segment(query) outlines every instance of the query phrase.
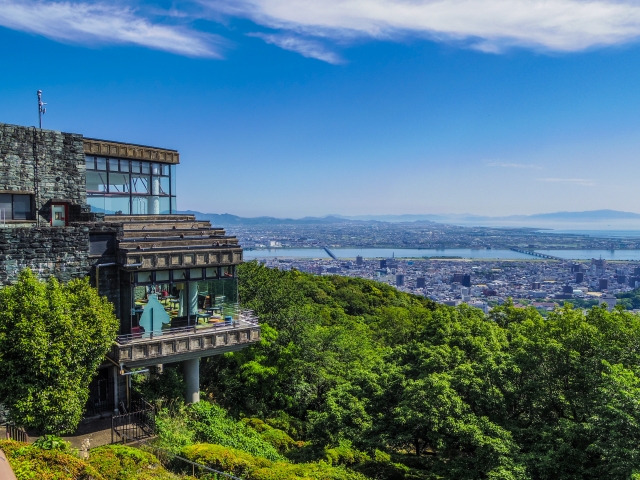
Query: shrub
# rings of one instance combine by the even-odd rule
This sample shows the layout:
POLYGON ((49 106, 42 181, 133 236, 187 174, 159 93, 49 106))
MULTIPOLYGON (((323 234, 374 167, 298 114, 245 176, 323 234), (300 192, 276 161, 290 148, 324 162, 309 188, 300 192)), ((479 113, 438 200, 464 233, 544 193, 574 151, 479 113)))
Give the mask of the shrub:
POLYGON ((44 435, 36 440, 33 444, 35 446, 45 450, 57 450, 70 452, 71 448, 71 444, 60 437, 53 435, 44 435))
POLYGON ((44 450, 36 446, 9 440, 0 441, 0 447, 4 452, 18 480, 112 480, 101 475, 93 466, 69 453, 56 449, 44 450))
POLYGON ((294 440, 285 432, 279 429, 274 428, 261 420, 257 418, 243 418, 241 422, 257 431, 261 435, 262 439, 271 444, 279 453, 285 453, 294 447, 298 446, 298 442, 294 440))
POLYGON ((171 480, 178 479, 179 477, 165 470, 161 465, 158 459, 152 454, 139 449, 122 445, 108 445, 91 450, 90 455, 89 462, 105 479, 112 480, 171 480))
POLYGON ((340 441, 338 446, 333 448, 325 448, 324 451, 326 461, 332 465, 350 465, 358 463, 362 463, 370 460, 370 457, 365 453, 353 448, 351 442, 346 440, 344 441, 340 441))

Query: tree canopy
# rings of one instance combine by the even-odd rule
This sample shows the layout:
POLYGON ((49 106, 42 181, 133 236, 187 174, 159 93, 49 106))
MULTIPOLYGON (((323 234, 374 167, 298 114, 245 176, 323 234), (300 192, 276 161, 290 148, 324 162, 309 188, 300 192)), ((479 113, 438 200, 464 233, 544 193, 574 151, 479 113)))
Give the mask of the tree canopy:
POLYGON ((114 340, 119 325, 113 311, 113 306, 90 286, 87 280, 75 280, 63 285, 53 278, 45 282, 40 282, 28 268, 20 272, 17 283, 0 289, 0 370, 2 374, 0 385, 0 402, 9 409, 10 418, 19 425, 33 428, 46 433, 65 433, 73 431, 81 419, 88 396, 88 386, 114 340))
POLYGON ((510 304, 495 308, 488 316, 470 306, 446 307, 369 280, 331 276, 313 276, 294 271, 284 272, 249 263, 240 267, 240 293, 243 304, 255 310, 262 320, 262 342, 253 348, 207 359, 202 368, 203 386, 214 399, 238 416, 289 419, 297 425, 297 440, 306 440, 308 456, 349 444, 372 457, 386 451, 396 468, 387 477, 379 472, 371 475, 379 478, 512 479, 567 479, 640 478, 640 317, 618 308, 611 312, 597 306, 585 313, 567 305, 544 318, 533 308, 519 309, 510 304))

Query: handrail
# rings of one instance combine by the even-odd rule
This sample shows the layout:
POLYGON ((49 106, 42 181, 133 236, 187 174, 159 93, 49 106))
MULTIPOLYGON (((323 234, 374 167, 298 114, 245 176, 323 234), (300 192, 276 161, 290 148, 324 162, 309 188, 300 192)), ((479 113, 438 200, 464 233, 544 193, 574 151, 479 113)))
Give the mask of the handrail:
POLYGON ((192 472, 195 476, 195 467, 224 476, 233 480, 243 480, 242 478, 220 471, 214 469, 205 465, 195 462, 162 448, 152 445, 148 444, 143 441, 140 445, 165 454, 171 456, 193 466, 192 472))
POLYGON ((238 314, 239 319, 235 320, 218 322, 204 326, 193 325, 184 327, 178 327, 161 330, 155 330, 153 331, 119 335, 116 338, 116 343, 121 345, 130 343, 139 340, 150 340, 159 337, 165 338, 182 334, 191 334, 204 333, 210 329, 235 329, 250 326, 258 326, 258 317, 250 311, 243 311, 238 314), (244 322, 249 325, 243 325, 244 322))

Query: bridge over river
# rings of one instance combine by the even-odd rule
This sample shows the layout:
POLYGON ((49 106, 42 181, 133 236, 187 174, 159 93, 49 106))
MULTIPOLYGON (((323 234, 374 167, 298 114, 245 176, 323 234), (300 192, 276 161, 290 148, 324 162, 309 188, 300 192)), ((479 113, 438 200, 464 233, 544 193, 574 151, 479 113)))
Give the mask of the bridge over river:
POLYGON ((547 259, 562 261, 566 261, 567 259, 559 257, 533 251, 513 247, 509 249, 511 250, 520 253, 537 257, 547 259))

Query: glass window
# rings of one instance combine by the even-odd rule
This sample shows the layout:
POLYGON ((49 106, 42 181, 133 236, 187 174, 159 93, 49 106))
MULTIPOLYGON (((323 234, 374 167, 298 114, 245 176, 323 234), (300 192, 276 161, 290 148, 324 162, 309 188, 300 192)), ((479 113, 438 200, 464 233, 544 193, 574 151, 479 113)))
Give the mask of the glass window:
POLYGON ((217 279, 218 277, 218 267, 208 267, 210 268, 206 268, 205 272, 206 278, 211 279, 217 279))
POLYGON ((170 279, 169 271, 167 270, 162 270, 160 271, 156 271, 156 282, 168 282, 170 279))
POLYGON ((107 176, 106 172, 94 171, 87 171, 86 176, 87 192, 107 192, 107 185, 106 178, 107 176))
POLYGON ((86 156, 85 158, 86 168, 92 170, 96 169, 95 168, 95 157, 91 156, 86 156))
POLYGON ((173 281, 176 282, 184 281, 186 277, 186 270, 182 269, 177 269, 179 270, 174 270, 172 271, 173 281))
POLYGON ((223 277, 230 278, 234 277, 234 267, 232 266, 226 266, 221 268, 221 276, 223 277))
POLYGON ((121 159, 119 162, 120 162, 120 172, 129 172, 129 162, 130 161, 121 159))
POLYGON ((177 194, 176 185, 176 166, 171 164, 170 168, 171 176, 170 175, 171 187, 171 195, 175 196, 177 194))
POLYGON ((140 173, 141 170, 140 163, 139 161, 131 161, 131 172, 134 173, 140 173))
POLYGON ((133 193, 144 194, 148 194, 150 190, 149 189, 149 185, 150 177, 146 175, 133 174, 132 177, 132 185, 131 185, 133 193))
POLYGON ((170 197, 160 197, 159 200, 160 212, 158 213, 163 214, 169 214, 170 212, 170 197))
POLYGON ((12 194, 0 194, 0 218, 5 219, 3 220, 8 220, 12 219, 12 194))
POLYGON ((141 173, 146 174, 150 174, 150 164, 147 162, 143 162, 145 161, 141 162, 141 173))
POLYGON ((190 279, 193 280, 198 280, 203 278, 202 275, 202 268, 197 268, 195 269, 190 269, 189 271, 190 279))
POLYGON ((129 179, 130 175, 128 174, 109 172, 109 193, 129 193, 129 179))
POLYGON ((105 196, 105 209, 104 213, 109 214, 127 215, 130 214, 130 201, 129 196, 105 196))
POLYGON ((137 272, 137 283, 151 283, 152 281, 151 276, 152 272, 137 272))
POLYGON ((101 195, 99 196, 93 196, 91 195, 87 197, 87 202, 91 207, 91 211, 95 213, 105 213, 105 197, 101 195))
POLYGON ((144 197, 134 196, 132 199, 132 214, 144 215, 148 213, 148 197, 144 197))
POLYGON ((161 172, 160 165, 156 163, 155 164, 154 162, 151 166, 152 174, 155 175, 160 175, 160 170, 161 172))
POLYGON ((169 177, 160 177, 160 189, 159 194, 162 195, 169 195, 170 193, 170 181, 169 177))
POLYGON ((13 218, 17 220, 32 220, 31 195, 17 195, 13 195, 13 218))
POLYGON ((162 172, 161 174, 165 176, 169 176, 170 172, 170 170, 169 165, 164 164, 160 167, 162 168, 162 172))
POLYGON ((116 172, 119 170, 118 159, 109 159, 108 161, 109 167, 109 171, 112 172, 116 172))
POLYGON ((106 158, 102 157, 96 157, 96 169, 98 170, 102 170, 102 171, 106 170, 106 158))
POLYGON ((176 212, 177 214, 177 206, 176 197, 174 196, 175 197, 171 197, 171 213, 175 214, 176 212))

